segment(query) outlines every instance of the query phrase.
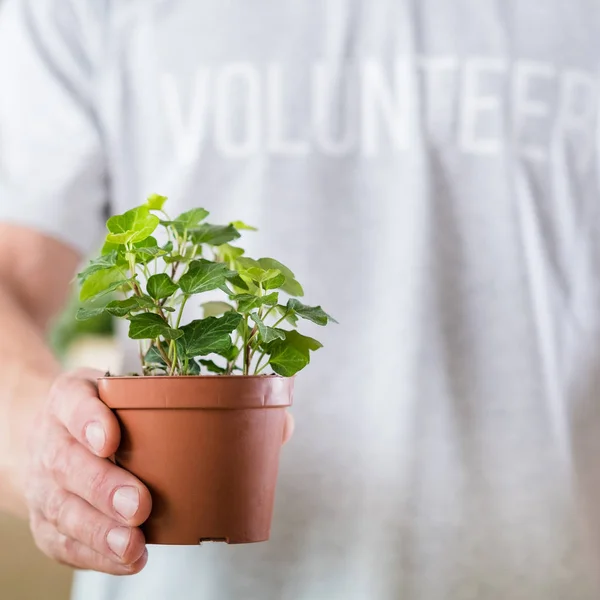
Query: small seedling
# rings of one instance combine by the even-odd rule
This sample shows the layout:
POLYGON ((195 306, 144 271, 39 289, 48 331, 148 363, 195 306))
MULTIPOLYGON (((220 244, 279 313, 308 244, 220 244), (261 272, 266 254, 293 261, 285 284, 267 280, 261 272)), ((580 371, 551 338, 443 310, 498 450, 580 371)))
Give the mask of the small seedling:
POLYGON ((204 222, 209 212, 202 208, 192 209, 173 219, 163 210, 167 197, 152 194, 144 204, 107 220, 108 233, 100 256, 91 261, 85 270, 78 274, 80 298, 84 305, 77 313, 77 319, 84 320, 105 313, 129 321, 129 337, 139 341, 143 375, 261 374, 269 367, 280 376, 292 376, 309 364, 311 352, 323 347, 316 339, 300 334, 296 328, 301 318, 323 326, 335 320, 319 306, 306 306, 296 298, 303 296, 303 289, 291 270, 273 258, 252 259, 244 255, 244 249, 230 244, 241 237, 240 231, 255 229, 238 220, 226 225, 214 225, 204 222), (184 307, 192 302, 202 305, 204 318, 183 323, 184 307), (223 299, 202 302, 202 295, 219 289, 223 299), (97 299, 112 292, 119 294, 120 298, 98 306, 97 299), (157 230, 163 233, 161 245, 154 235, 157 230))

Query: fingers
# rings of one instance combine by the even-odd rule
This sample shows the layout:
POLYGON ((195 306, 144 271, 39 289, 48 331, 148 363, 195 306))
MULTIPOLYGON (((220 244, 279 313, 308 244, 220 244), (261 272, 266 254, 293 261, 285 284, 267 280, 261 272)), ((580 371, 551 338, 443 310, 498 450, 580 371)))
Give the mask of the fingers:
POLYGON ((128 472, 118 467, 108 460, 95 456, 65 433, 62 441, 56 445, 57 450, 48 456, 47 469, 52 472, 54 480, 58 486, 79 497, 108 517, 128 526, 139 526, 150 516, 152 502, 149 491, 138 479, 128 472))
POLYGON ((115 555, 115 560, 98 552, 92 547, 58 531, 49 521, 39 520, 31 527, 37 545, 45 554, 62 563, 80 569, 87 569, 115 575, 131 575, 139 572, 145 567, 148 557, 147 549, 143 550, 141 556, 130 563, 119 562, 115 555))
POLYGON ((96 379, 103 373, 90 369, 86 369, 63 375, 57 379, 50 392, 49 403, 49 411, 67 430, 74 438, 97 455, 105 458, 115 454, 120 442, 120 430, 118 422, 114 414, 98 397, 96 379))
POLYGON ((295 429, 295 424, 294 417, 290 413, 286 413, 286 420, 284 430, 283 440, 283 444, 286 444, 291 438, 295 429))
POLYGON ((49 495, 49 499, 42 508, 45 520, 55 526, 58 532, 90 548, 99 554, 119 563, 126 564, 133 564, 141 558, 145 549, 145 540, 141 530, 124 526, 120 523, 102 514, 80 498, 56 487, 49 495))

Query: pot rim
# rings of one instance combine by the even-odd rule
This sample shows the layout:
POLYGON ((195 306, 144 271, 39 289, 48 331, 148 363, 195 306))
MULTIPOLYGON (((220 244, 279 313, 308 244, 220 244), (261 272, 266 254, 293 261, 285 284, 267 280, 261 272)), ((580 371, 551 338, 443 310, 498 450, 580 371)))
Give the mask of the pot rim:
POLYGON ((237 409, 286 407, 292 405, 293 399, 294 377, 270 376, 209 375, 204 376, 142 376, 102 377, 97 380, 99 397, 110 409, 237 409))
POLYGON ((104 380, 108 381, 121 380, 158 380, 162 381, 166 380, 201 379, 205 380, 212 379, 218 379, 263 380, 270 379, 293 380, 296 376, 287 377, 275 374, 265 375, 236 375, 214 374, 212 375, 114 375, 98 377, 98 381, 104 380))

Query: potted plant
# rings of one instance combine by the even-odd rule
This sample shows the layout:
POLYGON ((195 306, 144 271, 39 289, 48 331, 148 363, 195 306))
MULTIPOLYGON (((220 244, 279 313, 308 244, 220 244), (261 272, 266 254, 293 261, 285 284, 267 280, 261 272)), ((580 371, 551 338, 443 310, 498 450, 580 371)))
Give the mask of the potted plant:
POLYGON ((287 409, 292 403, 294 375, 309 363, 311 353, 322 346, 317 340, 299 333, 296 328, 301 318, 323 326, 334 320, 318 306, 306 306, 297 299, 304 291, 289 268, 272 258, 250 259, 241 248, 230 244, 240 237, 240 231, 255 229, 239 221, 220 226, 207 223, 208 210, 195 207, 173 219, 165 211, 166 196, 151 195, 145 204, 107 220, 108 233, 101 253, 78 275, 82 305, 76 317, 82 321, 103 314, 129 320, 129 337, 139 341, 142 375, 116 376, 109 374, 98 381, 99 397, 115 412, 122 430, 122 441, 114 460, 145 483, 153 496, 153 511, 144 528, 148 544, 196 544, 211 540, 238 543, 265 541, 269 538, 279 459, 287 409), (202 305, 204 318, 184 323, 184 307, 194 302, 202 305), (110 292, 119 294, 119 298, 99 305, 97 301, 110 292), (222 300, 201 301, 207 292, 222 295, 222 300))

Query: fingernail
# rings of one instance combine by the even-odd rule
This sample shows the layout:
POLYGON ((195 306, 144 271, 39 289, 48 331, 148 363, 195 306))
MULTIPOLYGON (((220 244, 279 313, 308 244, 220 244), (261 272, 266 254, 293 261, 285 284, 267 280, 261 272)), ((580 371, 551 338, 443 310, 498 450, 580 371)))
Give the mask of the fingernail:
POLYGON ((137 512, 139 508, 139 492, 136 487, 125 486, 117 489, 113 497, 113 507, 120 515, 126 519, 131 519, 137 512))
POLYGON ((100 423, 96 422, 90 422, 86 427, 85 432, 85 436, 88 443, 92 449, 96 452, 101 452, 105 446, 106 440, 106 435, 104 429, 100 423))
POLYGON ((119 527, 113 529, 108 532, 107 539, 108 546, 117 556, 122 557, 125 553, 129 544, 131 533, 129 529, 124 527, 119 527))

